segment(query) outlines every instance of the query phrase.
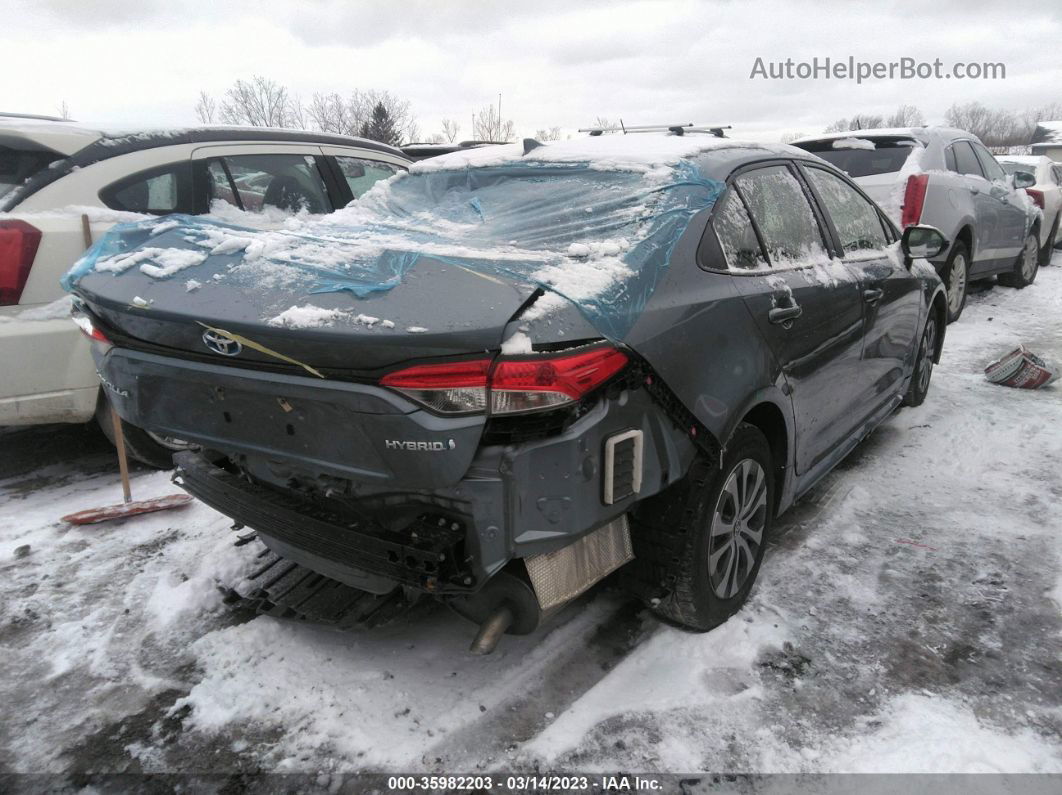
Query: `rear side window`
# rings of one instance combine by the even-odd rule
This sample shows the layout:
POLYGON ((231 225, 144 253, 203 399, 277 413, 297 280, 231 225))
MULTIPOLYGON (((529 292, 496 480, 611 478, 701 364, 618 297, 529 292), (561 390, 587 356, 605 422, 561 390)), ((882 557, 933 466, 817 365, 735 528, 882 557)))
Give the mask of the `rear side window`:
POLYGON ((995 181, 1005 179, 1005 173, 993 155, 983 146, 976 144, 971 144, 982 167, 983 172, 988 179, 995 181))
POLYGON ((344 179, 351 191, 353 198, 357 199, 367 191, 377 182, 395 175, 400 170, 398 166, 383 162, 360 158, 340 156, 336 156, 335 158, 344 179))
POLYGON ((840 240, 842 250, 847 254, 870 250, 880 250, 886 246, 887 242, 879 213, 871 203, 842 179, 819 168, 810 167, 806 169, 814 187, 831 218, 840 240))
POLYGON ((811 260, 821 260, 827 256, 821 230, 801 185, 786 166, 770 166, 739 176, 735 183, 763 239, 772 267, 800 266, 811 260))
POLYGON ((956 169, 958 173, 976 176, 983 176, 982 170, 975 154, 969 143, 965 141, 958 141, 953 144, 952 148, 955 157, 956 169))
POLYGON ((873 144, 873 148, 852 148, 856 145, 846 145, 843 138, 836 146, 833 140, 800 146, 829 162, 854 178, 879 174, 899 172, 917 144, 911 140, 877 139, 872 141, 868 139, 852 139, 857 141, 873 144))
POLYGON ((110 185, 100 191, 100 198, 106 206, 112 209, 131 212, 160 215, 177 212, 191 212, 190 172, 187 162, 180 162, 138 173, 110 185))
POLYGON ((720 245, 729 268, 740 270, 754 270, 769 267, 748 214, 740 198, 734 191, 730 191, 713 213, 712 226, 720 245))
POLYGON ((0 146, 0 198, 61 157, 55 153, 49 152, 16 150, 6 147, 0 146))
POLYGON ((954 150, 952 146, 945 149, 945 163, 947 169, 953 172, 958 172, 954 150))
POLYGON ((315 157, 311 155, 289 154, 254 154, 250 155, 235 155, 211 159, 207 164, 207 206, 219 200, 249 212, 259 212, 271 207, 292 213, 304 210, 312 214, 330 213, 333 209, 315 157))

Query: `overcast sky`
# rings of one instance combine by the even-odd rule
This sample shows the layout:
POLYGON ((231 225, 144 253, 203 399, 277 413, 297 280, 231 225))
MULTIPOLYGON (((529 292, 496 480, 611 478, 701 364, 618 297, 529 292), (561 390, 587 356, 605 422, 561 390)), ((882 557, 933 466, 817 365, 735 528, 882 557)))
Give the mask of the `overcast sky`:
POLYGON ((767 141, 783 133, 816 132, 840 116, 889 112, 902 102, 918 105, 931 122, 940 120, 949 104, 973 101, 1017 110, 1062 100, 1062 2, 1051 0, 883 2, 866 3, 796 2, 459 2, 455 0, 383 2, 332 0, 289 2, 194 0, 0 0, 1 110, 53 114, 65 99, 75 119, 129 125, 159 126, 195 123, 194 104, 201 88, 220 96, 234 80, 259 74, 278 81, 307 99, 315 92, 386 89, 410 100, 424 136, 437 131, 444 116, 461 123, 460 137, 471 137, 471 113, 502 96, 502 111, 523 135, 554 125, 573 131, 601 115, 636 124, 691 121, 733 124, 733 136, 767 141), (813 57, 889 62, 905 56, 923 60, 1003 62, 1007 79, 878 81, 802 80, 766 81, 749 77, 756 58, 809 60, 813 57))

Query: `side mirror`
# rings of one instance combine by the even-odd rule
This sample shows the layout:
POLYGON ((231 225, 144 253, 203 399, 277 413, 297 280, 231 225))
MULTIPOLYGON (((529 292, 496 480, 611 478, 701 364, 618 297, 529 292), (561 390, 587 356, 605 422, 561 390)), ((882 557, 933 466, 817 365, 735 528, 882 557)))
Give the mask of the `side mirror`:
POLYGON ((914 258, 933 258, 944 252, 948 246, 948 241, 939 230, 934 227, 926 225, 915 225, 905 228, 901 240, 901 249, 907 262, 914 258))
POLYGON ((1036 180, 1034 175, 1028 172, 1022 171, 1015 171, 1013 175, 1013 184, 1016 189, 1025 188, 1030 188, 1036 184, 1036 180))

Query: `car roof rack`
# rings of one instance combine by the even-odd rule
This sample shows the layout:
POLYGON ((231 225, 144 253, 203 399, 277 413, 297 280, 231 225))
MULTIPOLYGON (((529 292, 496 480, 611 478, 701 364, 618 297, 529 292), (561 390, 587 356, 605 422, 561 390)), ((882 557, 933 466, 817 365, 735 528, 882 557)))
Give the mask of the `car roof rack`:
POLYGON ((676 135, 683 135, 687 133, 708 133, 721 138, 726 137, 724 131, 731 129, 731 125, 724 125, 706 124, 696 125, 691 122, 684 123, 628 126, 624 125, 621 118, 619 127, 608 127, 598 126, 578 129, 578 132, 585 132, 592 136, 599 136, 607 132, 637 133, 650 132, 670 132, 676 135))

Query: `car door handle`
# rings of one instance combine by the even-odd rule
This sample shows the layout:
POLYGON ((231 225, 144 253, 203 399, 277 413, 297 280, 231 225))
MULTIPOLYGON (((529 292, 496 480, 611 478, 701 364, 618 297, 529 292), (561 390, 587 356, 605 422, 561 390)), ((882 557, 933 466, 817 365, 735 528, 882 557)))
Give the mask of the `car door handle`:
POLYGON ((780 324, 788 322, 800 317, 803 310, 799 305, 794 305, 783 307, 776 307, 769 310, 768 319, 773 324, 780 324))
POLYGON ((873 304, 880 300, 884 296, 884 291, 879 288, 871 288, 873 289, 868 289, 863 292, 863 298, 866 303, 873 304))

